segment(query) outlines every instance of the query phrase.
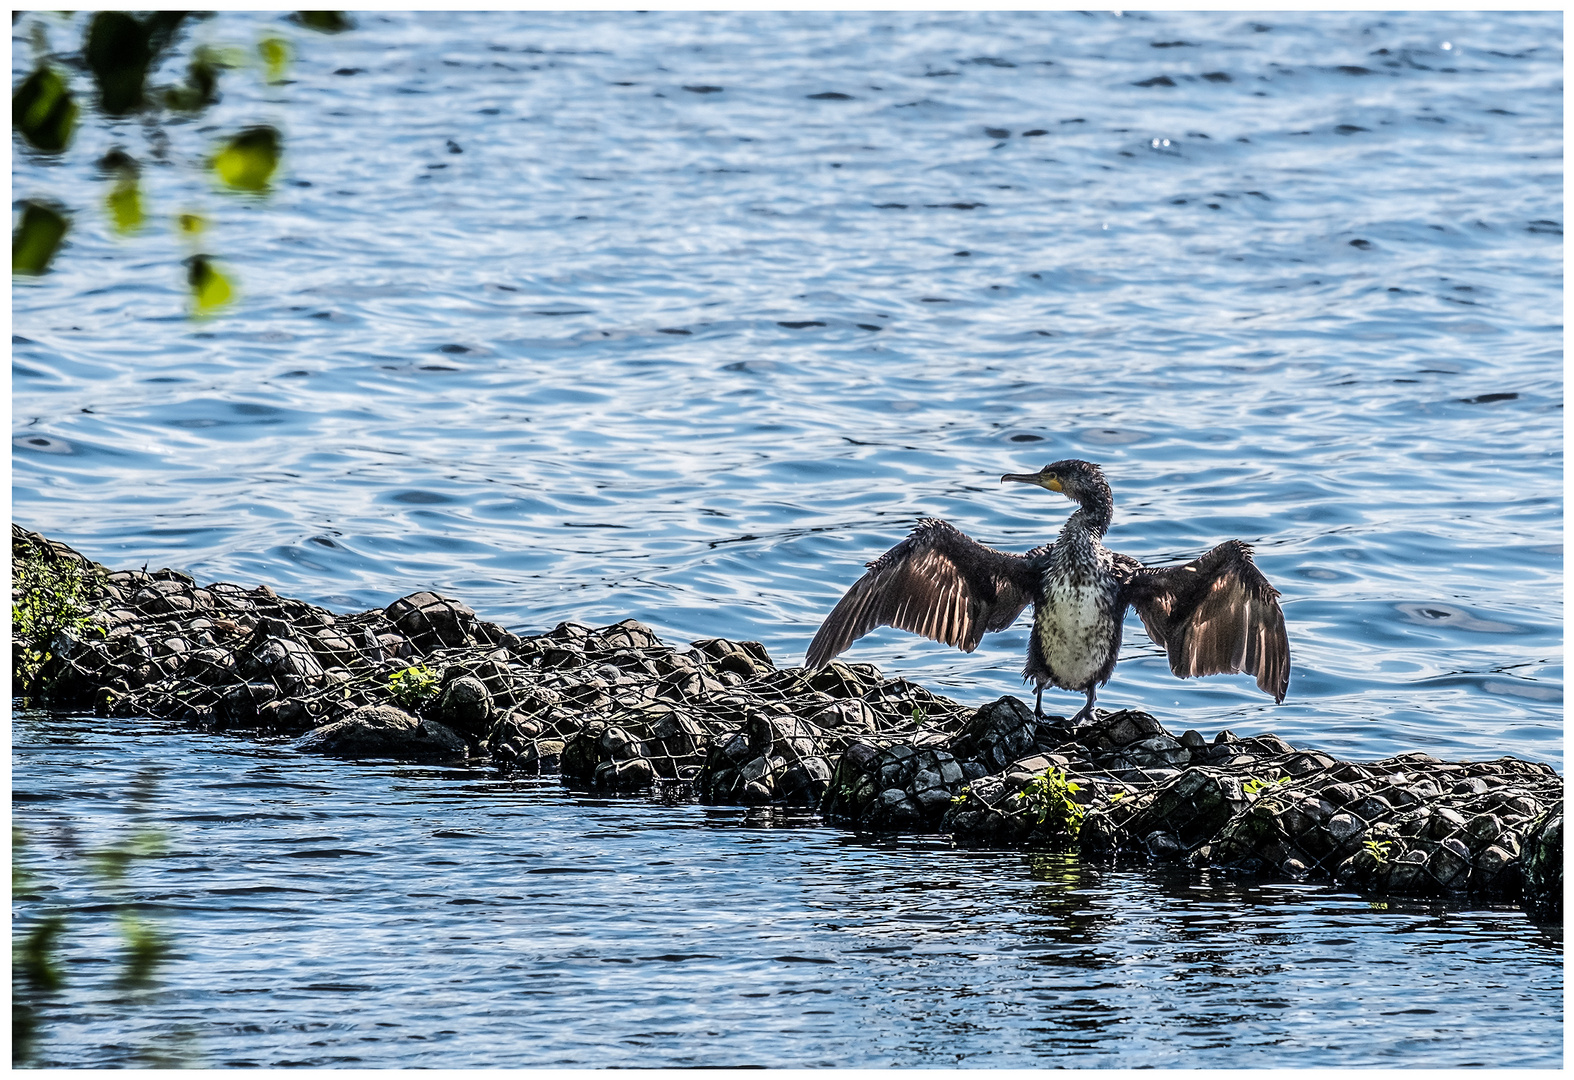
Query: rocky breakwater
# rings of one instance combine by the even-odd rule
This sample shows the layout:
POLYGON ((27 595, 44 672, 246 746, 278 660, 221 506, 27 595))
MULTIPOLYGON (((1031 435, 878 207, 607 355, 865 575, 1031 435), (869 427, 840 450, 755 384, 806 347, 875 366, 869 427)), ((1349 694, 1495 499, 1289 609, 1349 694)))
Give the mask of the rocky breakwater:
POLYGON ((37 704, 109 715, 169 717, 206 728, 293 737, 300 750, 341 756, 435 762, 485 761, 511 773, 558 774, 569 783, 615 792, 650 792, 717 803, 816 810, 829 822, 858 830, 945 833, 964 846, 1069 848, 1089 859, 1159 862, 1330 882, 1372 894, 1519 897, 1538 918, 1561 917, 1563 779, 1548 766, 1514 759, 1450 763, 1416 752, 1376 762, 1346 762, 1270 735, 1171 733, 1146 712, 1099 712, 1095 723, 1072 731, 1058 718, 1040 721, 1014 696, 972 709, 865 665, 834 662, 819 673, 775 666, 762 644, 705 638, 675 649, 632 619, 599 629, 566 622, 544 633, 523 636, 482 619, 460 601, 420 591, 379 610, 340 616, 267 589, 198 583, 176 570, 111 572, 62 545, 13 526, 13 692, 37 704))

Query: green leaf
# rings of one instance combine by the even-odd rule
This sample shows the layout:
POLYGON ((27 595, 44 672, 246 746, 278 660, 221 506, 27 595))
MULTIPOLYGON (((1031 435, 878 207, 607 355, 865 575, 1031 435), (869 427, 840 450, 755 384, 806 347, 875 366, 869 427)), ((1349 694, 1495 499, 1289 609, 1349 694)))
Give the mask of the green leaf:
POLYGON ((64 79, 50 67, 41 66, 28 77, 15 92, 13 98, 13 126, 29 145, 46 153, 59 153, 69 145, 76 126, 79 110, 64 79))
POLYGON ((123 235, 135 232, 142 226, 145 216, 142 208, 139 188, 135 177, 129 177, 117 183, 106 198, 106 204, 112 224, 116 231, 123 235))
POLYGON ((124 985, 136 987, 149 985, 153 980, 153 973, 170 951, 170 945, 154 926, 128 911, 123 911, 120 917, 121 931, 125 944, 123 960, 125 968, 121 981, 124 985))
POLYGON ((57 915, 41 919, 21 941, 17 966, 29 990, 36 994, 55 990, 64 984, 64 977, 54 954, 56 942, 65 926, 64 918, 57 915))
POLYGON ((290 57, 288 44, 284 39, 277 37, 268 37, 258 43, 258 52, 266 67, 266 80, 270 83, 277 83, 283 80, 288 67, 290 57))
POLYGON ((69 227, 69 220, 59 210, 39 202, 27 201, 22 204, 23 210, 21 220, 13 236, 13 274, 37 275, 45 273, 58 250, 69 227))
POLYGON ((266 193, 269 180, 277 167, 281 151, 281 138, 277 130, 270 126, 263 125, 243 130, 222 147, 212 160, 212 167, 222 182, 232 189, 256 193, 266 193))
POLYGON ((199 215, 192 213, 181 213, 176 220, 178 230, 188 238, 194 238, 207 229, 207 221, 199 215))
POLYGON ((230 302, 233 297, 233 288, 229 280, 213 266, 207 255, 197 255, 188 260, 188 282, 195 304, 195 314, 201 316, 216 313, 217 309, 230 302))

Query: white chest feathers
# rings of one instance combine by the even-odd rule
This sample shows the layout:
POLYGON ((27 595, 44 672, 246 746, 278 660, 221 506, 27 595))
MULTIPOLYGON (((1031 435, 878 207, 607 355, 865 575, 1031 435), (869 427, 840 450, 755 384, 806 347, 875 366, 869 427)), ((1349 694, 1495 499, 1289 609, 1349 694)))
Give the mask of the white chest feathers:
POLYGON ((1052 569, 1045 574, 1043 581, 1044 596, 1035 613, 1034 629, 1042 655, 1051 673, 1053 684, 1066 689, 1083 690, 1097 681, 1116 648, 1113 626, 1114 587, 1112 582, 1099 583, 1098 578, 1077 580, 1075 576, 1063 576, 1052 569))

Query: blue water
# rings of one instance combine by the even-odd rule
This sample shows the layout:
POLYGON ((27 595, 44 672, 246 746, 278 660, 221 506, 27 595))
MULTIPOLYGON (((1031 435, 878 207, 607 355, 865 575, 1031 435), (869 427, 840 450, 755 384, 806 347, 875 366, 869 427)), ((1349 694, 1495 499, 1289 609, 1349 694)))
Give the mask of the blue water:
POLYGON ((113 985, 119 946, 105 891, 68 859, 47 865, 72 920, 66 966, 74 988, 42 1049, 43 1064, 99 1066, 155 1061, 209 1066, 500 1067, 541 1066, 1128 1066, 1560 1066, 1562 1059, 1562 927, 1532 925, 1517 909, 1370 901, 1312 886, 1097 869, 1068 856, 958 851, 941 838, 865 839, 830 828, 770 821, 742 810, 569 795, 551 781, 501 781, 488 772, 330 762, 214 736, 112 722, 84 735, 79 724, 28 717, 16 725, 17 818, 53 854, 68 820, 82 846, 98 846, 153 822, 171 835, 168 853, 130 875, 140 912, 176 936, 157 990, 131 994, 113 985), (165 765, 140 819, 124 813, 136 770, 165 765))
MULTIPOLYGON (((1189 558, 1230 536, 1256 544, 1258 562, 1284 596, 1294 667, 1287 702, 1275 707, 1245 677, 1178 683, 1135 621, 1102 704, 1144 706, 1174 730, 1272 732, 1343 757, 1514 755, 1562 764, 1562 16, 1558 13, 366 13, 335 38, 226 12, 194 33, 248 48, 264 31, 292 38, 291 84, 268 87, 253 70, 226 73, 223 101, 199 120, 170 126, 167 164, 156 163, 140 123, 87 124, 58 163, 15 153, 16 197, 50 195, 78 209, 69 245, 48 277, 13 283, 13 518, 115 567, 168 564, 202 578, 270 585, 340 611, 382 605, 419 587, 463 597, 484 616, 525 631, 636 616, 665 638, 758 639, 779 663, 798 660, 819 621, 861 568, 927 514, 1021 551, 1051 537, 1071 505, 1047 492, 1001 487, 998 476, 1074 455, 1103 463, 1118 500, 1110 546, 1148 561, 1189 558), (268 121, 284 132, 288 153, 266 203, 212 190, 193 163, 228 131, 268 121), (187 318, 182 258, 169 215, 196 211, 212 222, 202 243, 239 284, 240 300, 205 322, 187 318), (151 226, 131 239, 113 236, 93 162, 113 144, 141 159, 151 226)), ((706 859, 769 858, 737 888, 765 904, 807 904, 802 884, 828 874, 833 890, 814 900, 827 924, 860 918, 858 874, 923 882, 933 865, 1016 896, 1044 888, 1022 857, 958 855, 925 843, 874 849, 810 828, 759 832, 695 827, 731 813, 615 802, 594 807, 547 788, 493 804, 482 779, 431 781, 591 852, 604 822, 672 842, 680 881, 644 882, 708 895, 683 876, 706 859)), ((914 1063, 965 1029, 1002 1056, 977 1063, 1040 1063, 1073 1050, 1023 1035, 1043 1015, 956 993, 955 969, 908 993, 852 968, 841 1033, 798 1041, 814 1061, 914 1063), (879 1032, 864 1058, 837 1040, 879 1032)), ((1187 1064, 1230 1064, 1249 1041, 1262 1063, 1458 1062, 1484 1045, 1439 1017, 1358 1021, 1331 1007, 1306 1054, 1221 1020, 1229 1049, 1187 1064)), ((850 653, 973 704, 1014 691, 1025 645, 1022 625, 966 655, 884 630, 850 653)), ((624 1030, 651 1034, 659 1062, 782 1059, 778 1041, 736 1033, 700 1037, 632 1010, 624 1030)), ((553 1004, 582 1019, 498 1063, 639 1063, 633 1044, 611 1058, 571 1047, 596 1036, 583 1017, 607 1015, 585 984, 561 983, 553 1004)), ((1133 926, 1202 902, 1147 877, 1100 876, 1116 928, 1108 941, 1129 944, 1133 926)), ((268 986, 311 985, 295 969, 345 928, 293 919, 268 986)), ((1541 1060, 1562 1004, 1546 1004, 1552 1028, 1514 1012, 1491 1062, 1541 1060)), ((1352 900, 1253 892, 1267 921, 1334 918, 1352 900)), ((1504 969, 1548 959, 1514 914, 1487 919, 1504 969)), ((152 728, 159 754, 208 767, 244 750, 152 728)), ((1090 1044, 1086 1064, 1162 1063, 1142 1038, 1090 1044)), ((410 799, 392 798, 352 827, 409 833, 410 799)), ((1362 943, 1331 983, 1393 976, 1364 958, 1378 933, 1348 930, 1362 943)), ((994 934, 960 885, 923 901, 956 900, 961 933, 994 934)), ((354 919, 416 918, 368 882, 354 919)), ((1179 1030, 1153 1004, 1127 999, 1161 1043, 1179 1030)), ((705 973, 716 994, 757 976, 721 961, 705 973)), ((617 949, 614 921, 573 925, 596 949, 617 949)), ((1189 953, 1154 953, 1168 979, 1199 970, 1189 953)), ((1223 979, 1222 996, 1257 1000, 1260 975, 1223 979)), ((13 30, 14 79, 31 66, 28 25, 13 30)), ((282 1009, 295 1018, 342 1000, 307 992, 282 1009)), ((18 786, 50 776, 18 743, 18 786)), ((453 960, 443 978, 469 979, 496 958, 453 960)), ((461 859, 450 888, 492 896, 461 859)), ((107 762, 129 761, 125 732, 93 751, 107 762)), ((256 1058, 309 1059, 304 1036, 256 1058)), ((413 992, 407 971, 379 983, 387 1001, 413 992)), ((1478 1004, 1487 990, 1454 982, 1449 1001, 1478 1004)), ((46 17, 52 40, 75 41, 77 23, 46 17)), ((380 1063, 437 1063, 406 1046, 380 1063)))

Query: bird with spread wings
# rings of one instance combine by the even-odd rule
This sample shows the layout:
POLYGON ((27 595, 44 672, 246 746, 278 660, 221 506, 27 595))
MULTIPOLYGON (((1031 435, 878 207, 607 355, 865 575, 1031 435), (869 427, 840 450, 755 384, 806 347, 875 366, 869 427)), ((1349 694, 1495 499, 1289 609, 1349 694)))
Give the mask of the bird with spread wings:
POLYGON ((1286 696, 1290 671, 1289 645, 1278 594, 1254 564, 1249 545, 1230 539, 1187 564, 1149 567, 1102 544, 1113 513, 1113 495, 1097 464, 1071 459, 1047 465, 1037 473, 1004 475, 1001 480, 1031 484, 1066 495, 1079 505, 1054 542, 1019 555, 980 544, 943 520, 923 519, 908 537, 867 565, 867 573, 850 588, 825 619, 808 648, 805 667, 818 670, 860 637, 880 626, 894 626, 972 652, 986 633, 1008 629, 1029 604, 1034 605, 1033 626, 1023 678, 1036 684, 1035 714, 1041 716, 1045 685, 1086 693, 1086 703, 1070 724, 1092 719, 1096 687, 1108 682, 1118 656, 1125 612, 1134 606, 1152 640, 1166 650, 1172 672, 1179 677, 1246 672, 1278 703, 1286 696))

